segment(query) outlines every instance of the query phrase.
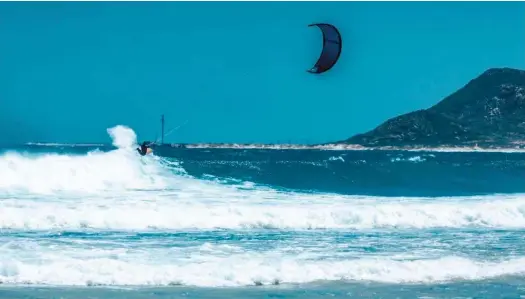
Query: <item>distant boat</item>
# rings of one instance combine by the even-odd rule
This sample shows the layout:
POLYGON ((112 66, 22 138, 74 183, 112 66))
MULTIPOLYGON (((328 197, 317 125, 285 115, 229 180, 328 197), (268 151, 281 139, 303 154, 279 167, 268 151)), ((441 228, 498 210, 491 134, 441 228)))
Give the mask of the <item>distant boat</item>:
MULTIPOLYGON (((165 131, 165 117, 163 113, 161 116, 161 132, 160 143, 158 143, 158 138, 155 142, 151 143, 150 147, 153 149, 174 148, 185 148, 187 147, 183 144, 174 144, 164 143, 165 131)), ((184 123, 172 129, 168 134, 181 127, 184 123)))

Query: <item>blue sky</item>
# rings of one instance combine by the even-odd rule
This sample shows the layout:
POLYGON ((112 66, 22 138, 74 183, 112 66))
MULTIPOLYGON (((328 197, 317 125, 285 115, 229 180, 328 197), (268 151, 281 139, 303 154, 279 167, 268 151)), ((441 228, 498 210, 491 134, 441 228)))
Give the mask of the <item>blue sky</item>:
POLYGON ((322 142, 346 139, 354 134, 370 130, 390 117, 431 106, 489 68, 494 67, 525 68, 525 2, 326 2, 61 2, 0 2, 0 100, 0 133, 6 143, 34 141, 63 142, 109 142, 106 128, 119 124, 128 125, 136 131, 140 139, 153 139, 158 131, 160 114, 166 114, 166 131, 188 119, 188 124, 165 139, 171 142, 322 142), (332 70, 322 75, 313 75, 306 72, 315 62, 321 50, 321 32, 307 24, 325 21, 337 25, 343 36, 343 52, 339 62, 332 70))

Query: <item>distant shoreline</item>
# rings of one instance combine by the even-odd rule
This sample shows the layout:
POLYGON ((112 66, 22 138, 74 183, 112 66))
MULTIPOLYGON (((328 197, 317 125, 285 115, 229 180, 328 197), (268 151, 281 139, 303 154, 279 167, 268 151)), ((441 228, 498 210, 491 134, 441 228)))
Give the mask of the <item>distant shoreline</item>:
MULTIPOLYGON (((328 144, 316 145, 294 144, 246 144, 224 143, 193 143, 189 144, 179 143, 166 143, 162 147, 182 148, 191 149, 254 149, 277 150, 322 150, 345 151, 388 151, 441 152, 525 152, 525 144, 517 144, 513 147, 508 146, 504 147, 491 146, 487 147, 479 146, 461 146, 445 145, 437 147, 419 146, 389 146, 369 147, 353 144, 328 144)), ((94 143, 77 144, 59 143, 50 143, 31 142, 23 144, 27 146, 67 147, 111 147, 114 146, 110 144, 94 143)))

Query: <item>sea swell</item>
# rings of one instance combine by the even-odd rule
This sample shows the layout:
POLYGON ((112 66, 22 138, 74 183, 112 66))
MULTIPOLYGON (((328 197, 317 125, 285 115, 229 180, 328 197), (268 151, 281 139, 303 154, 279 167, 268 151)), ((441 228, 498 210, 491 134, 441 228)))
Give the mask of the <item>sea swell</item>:
POLYGON ((98 286, 163 286, 180 285, 206 287, 315 283, 320 281, 431 284, 459 281, 477 281, 523 275, 525 269, 524 230, 525 226, 525 193, 517 192, 457 195, 467 185, 477 189, 486 182, 509 181, 506 177, 522 170, 521 159, 482 153, 459 157, 455 154, 390 152, 325 153, 277 151, 271 154, 246 150, 205 152, 194 149, 177 151, 177 157, 137 156, 135 133, 129 128, 118 126, 107 131, 113 140, 113 149, 88 148, 77 152, 40 152, 10 150, 0 155, 0 280, 3 285, 98 286), (326 192, 292 187, 333 181, 333 175, 342 179, 336 183, 364 185, 374 192, 377 185, 389 189, 396 185, 407 184, 399 190, 406 191, 413 186, 441 188, 440 182, 454 176, 450 169, 461 169, 462 188, 454 189, 449 180, 450 196, 381 196, 375 192, 349 194, 328 188, 326 192))

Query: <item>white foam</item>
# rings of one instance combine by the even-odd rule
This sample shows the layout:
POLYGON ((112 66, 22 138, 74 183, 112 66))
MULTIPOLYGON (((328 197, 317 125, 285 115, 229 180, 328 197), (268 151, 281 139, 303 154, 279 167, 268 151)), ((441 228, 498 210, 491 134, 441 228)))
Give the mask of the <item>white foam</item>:
POLYGON ((43 284, 68 286, 75 285, 111 285, 115 286, 136 285, 152 285, 159 286, 173 284, 214 287, 221 286, 242 286, 255 284, 294 283, 305 283, 323 280, 328 281, 342 280, 347 281, 372 281, 388 283, 432 283, 459 280, 478 280, 507 275, 522 275, 525 271, 525 258, 521 257, 494 262, 484 262, 453 256, 432 259, 412 260, 397 260, 389 257, 328 260, 312 260, 291 256, 284 256, 280 253, 257 253, 253 252, 233 253, 225 256, 197 253, 187 256, 168 257, 174 252, 153 250, 149 255, 147 251, 139 252, 131 252, 127 249, 97 250, 54 251, 49 250, 41 251, 37 249, 30 252, 11 251, 11 255, 4 253, 0 262, 0 281, 4 284, 43 284))
MULTIPOLYGON (((391 162, 403 162, 407 161, 417 163, 428 161, 427 160, 425 156, 412 156, 414 157, 402 158, 398 157, 394 158, 391 158, 391 162)), ((430 156, 432 155, 427 155, 430 156)))
POLYGON ((156 195, 126 193, 119 196, 111 195, 105 197, 53 200, 55 201, 26 199, 2 200, 0 207, 0 228, 41 230, 54 229, 80 229, 84 228, 134 230, 209 229, 220 228, 233 229, 256 228, 305 229, 329 228, 338 229, 401 228, 463 227, 525 228, 525 197, 520 197, 503 199, 496 197, 487 197, 482 200, 470 201, 466 199, 431 201, 406 199, 397 202, 391 199, 378 199, 361 202, 356 198, 349 199, 334 197, 323 199, 314 196, 298 195, 284 193, 244 191, 232 189, 229 193, 219 188, 215 193, 210 185, 209 190, 197 188, 156 195))
POLYGON ((338 160, 344 163, 345 161, 343 157, 341 156, 333 156, 329 158, 329 161, 336 161, 338 160))

